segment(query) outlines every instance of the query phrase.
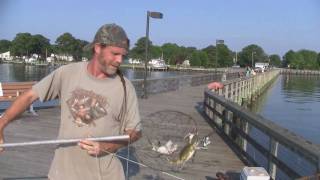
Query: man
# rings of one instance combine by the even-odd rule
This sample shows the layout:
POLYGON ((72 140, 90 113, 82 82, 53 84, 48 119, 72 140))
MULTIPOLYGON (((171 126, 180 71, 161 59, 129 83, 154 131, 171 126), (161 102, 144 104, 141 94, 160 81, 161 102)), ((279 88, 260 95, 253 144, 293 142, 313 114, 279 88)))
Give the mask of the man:
POLYGON ((219 82, 213 82, 209 83, 207 87, 209 88, 207 89, 214 90, 223 89, 224 87, 223 83, 219 82))
MULTIPOLYGON (((8 108, 0 119, 0 143, 3 143, 3 130, 6 125, 25 110, 32 102, 38 99, 45 101, 57 98, 60 98, 61 104, 61 120, 58 139, 81 138, 107 136, 126 134, 130 134, 130 142, 136 141, 141 135, 141 129, 137 98, 133 85, 127 79, 123 77, 119 70, 120 65, 129 48, 129 41, 125 32, 121 27, 115 24, 106 24, 98 30, 93 41, 89 46, 93 53, 90 62, 83 62, 66 65, 56 70, 32 87, 32 89, 22 95, 8 108)), ((61 145, 56 149, 55 154, 48 176, 52 180, 61 179, 76 180, 101 179, 124 179, 124 175, 122 166, 119 159, 108 153, 114 153, 120 148, 128 144, 128 142, 96 142, 87 140, 83 140, 78 143, 78 146, 66 145, 61 145)))

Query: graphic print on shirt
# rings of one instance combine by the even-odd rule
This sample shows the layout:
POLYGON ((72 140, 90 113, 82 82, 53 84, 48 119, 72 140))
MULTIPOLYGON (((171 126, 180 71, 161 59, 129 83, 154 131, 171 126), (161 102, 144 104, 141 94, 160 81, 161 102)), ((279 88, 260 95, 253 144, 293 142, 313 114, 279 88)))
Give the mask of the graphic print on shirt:
POLYGON ((87 125, 87 126, 91 125, 95 125, 94 121, 102 117, 107 115, 107 112, 106 107, 108 104, 106 98, 93 92, 94 91, 89 91, 82 89, 77 89, 73 91, 72 90, 72 94, 71 98, 67 100, 67 104, 77 126, 81 127, 82 126, 87 125))

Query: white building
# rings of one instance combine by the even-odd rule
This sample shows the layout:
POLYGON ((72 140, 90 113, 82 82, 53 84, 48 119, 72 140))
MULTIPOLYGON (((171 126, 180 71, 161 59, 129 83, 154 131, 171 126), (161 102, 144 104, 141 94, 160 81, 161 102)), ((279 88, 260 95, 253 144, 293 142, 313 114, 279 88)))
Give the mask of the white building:
POLYGON ((55 55, 55 57, 59 60, 69 61, 73 61, 73 59, 74 61, 73 56, 67 55, 55 55))
POLYGON ((10 51, 5 52, 0 54, 0 59, 7 60, 12 60, 13 58, 14 57, 10 56, 10 51))
POLYGON ((129 60, 128 58, 128 63, 131 64, 141 64, 141 61, 137 59, 134 59, 130 58, 129 60))
POLYGON ((82 59, 80 60, 84 61, 88 61, 90 60, 86 57, 82 57, 82 59))
POLYGON ((38 54, 31 54, 33 55, 29 58, 24 57, 26 58, 23 60, 27 63, 32 63, 38 60, 40 57, 38 54))
POLYGON ((182 64, 180 64, 184 67, 190 67, 190 60, 184 60, 182 64))

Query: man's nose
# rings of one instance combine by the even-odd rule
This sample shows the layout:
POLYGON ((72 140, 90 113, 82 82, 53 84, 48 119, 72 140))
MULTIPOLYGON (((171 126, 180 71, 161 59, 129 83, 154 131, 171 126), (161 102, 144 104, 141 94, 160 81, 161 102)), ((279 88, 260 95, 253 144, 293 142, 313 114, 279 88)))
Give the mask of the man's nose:
POLYGON ((123 60, 123 57, 124 56, 120 55, 116 57, 116 61, 121 64, 123 60))

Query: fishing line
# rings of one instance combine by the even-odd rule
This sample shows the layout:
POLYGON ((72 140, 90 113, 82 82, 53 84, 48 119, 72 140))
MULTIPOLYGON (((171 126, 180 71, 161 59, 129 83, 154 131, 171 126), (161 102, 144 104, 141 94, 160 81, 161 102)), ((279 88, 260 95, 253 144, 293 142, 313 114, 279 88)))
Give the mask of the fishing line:
POLYGON ((143 167, 149 168, 160 172, 166 175, 173 177, 177 179, 184 180, 183 178, 179 177, 164 171, 151 167, 139 162, 126 158, 120 155, 118 155, 114 153, 109 152, 106 150, 101 150, 104 152, 108 153, 117 157, 121 159, 123 159, 127 161, 127 162, 131 162, 135 164, 139 165, 143 167))

